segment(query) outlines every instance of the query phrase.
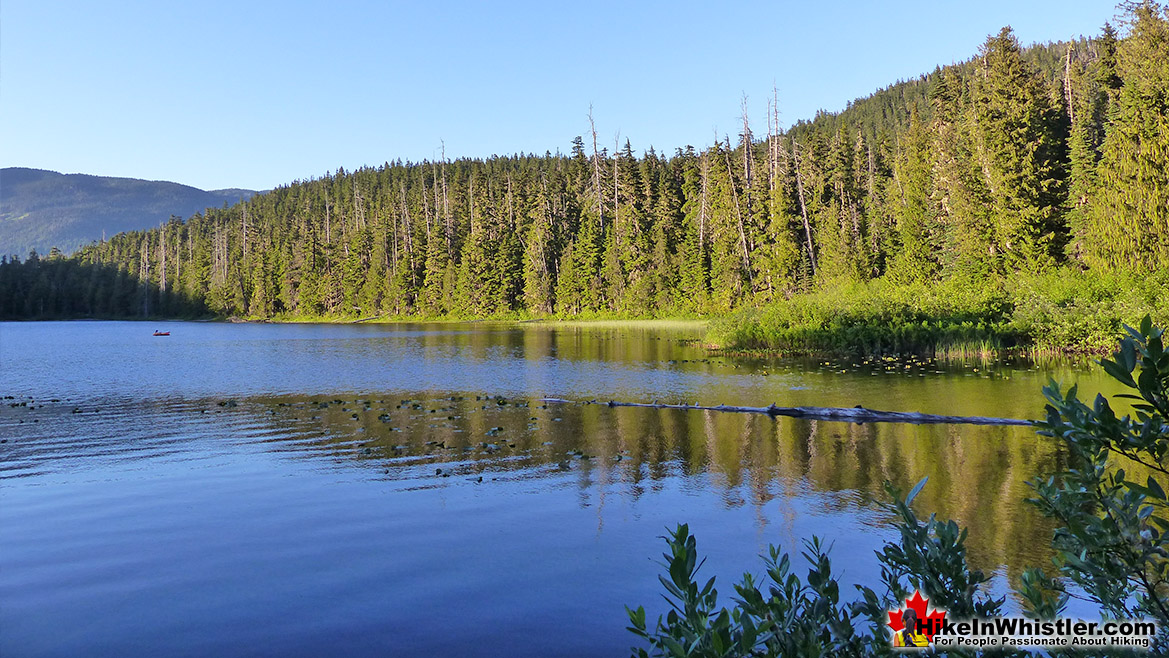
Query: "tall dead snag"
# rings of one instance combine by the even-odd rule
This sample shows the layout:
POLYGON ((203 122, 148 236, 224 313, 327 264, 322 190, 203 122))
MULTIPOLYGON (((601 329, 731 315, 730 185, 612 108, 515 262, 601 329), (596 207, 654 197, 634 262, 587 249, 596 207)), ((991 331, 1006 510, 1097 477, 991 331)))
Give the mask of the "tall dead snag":
POLYGON ((417 288, 416 271, 416 267, 414 257, 414 248, 412 242, 412 229, 407 200, 406 185, 404 180, 400 184, 400 205, 401 219, 403 226, 403 237, 405 244, 406 253, 409 260, 409 268, 412 288, 417 288))
POLYGON ((396 200, 392 199, 387 201, 389 207, 388 218, 390 231, 391 247, 386 257, 390 259, 386 264, 392 276, 396 271, 398 260, 398 237, 399 221, 396 215, 395 210, 396 200))
POLYGON ((701 196, 700 209, 699 244, 700 252, 705 246, 705 232, 707 221, 707 215, 709 206, 708 199, 709 161, 708 152, 704 152, 700 157, 701 196))
POLYGON ((159 285, 160 293, 160 297, 166 293, 167 289, 167 264, 166 255, 167 251, 165 242, 166 224, 160 224, 158 250, 159 248, 160 274, 160 280, 159 285))
MULTIPOLYGON (((746 218, 748 224, 754 225, 754 217, 752 199, 753 177, 753 164, 752 159, 753 137, 749 124, 747 105, 747 97, 744 93, 741 101, 742 119, 742 126, 741 143, 743 147, 743 162, 746 218)), ((745 246, 748 242, 752 251, 754 246, 752 238, 750 241, 745 241, 745 246)))
MULTIPOLYGON (((447 233, 441 211, 440 198, 440 185, 438 167, 437 163, 432 162, 432 180, 434 212, 436 227, 442 227, 444 235, 447 233)), ((452 256, 451 244, 449 238, 447 240, 447 250, 448 260, 451 260, 452 256)))
POLYGON ((176 287, 182 287, 182 258, 181 254, 182 238, 182 229, 180 228, 176 230, 174 243, 175 247, 174 252, 174 267, 175 271, 176 287))
POLYGON ((150 294, 149 286, 150 266, 150 255, 149 253, 150 243, 148 239, 143 239, 140 254, 139 273, 139 277, 142 283, 143 316, 150 316, 149 300, 150 294))
POLYGON ((478 233, 475 216, 474 184, 475 180, 473 172, 469 178, 468 187, 469 226, 468 241, 472 243, 474 238, 478 233))
POLYGON ((599 154, 597 142, 597 133, 593 117, 592 106, 590 105, 588 116, 593 144, 593 156, 594 170, 593 183, 596 199, 596 209, 600 225, 601 234, 603 235, 604 228, 603 211, 599 154))
POLYGON ((799 153, 798 144, 792 137, 792 152, 794 160, 798 195, 806 240, 806 245, 813 275, 815 277, 817 268, 814 248, 808 215, 806 206, 799 153))
POLYGON ((618 167, 620 156, 619 140, 620 130, 614 134, 613 171, 613 184, 614 193, 613 197, 614 211, 613 223, 614 227, 614 236, 617 253, 620 254, 621 236, 619 217, 619 199, 618 195, 619 183, 619 178, 618 167))
POLYGON ((353 206, 354 226, 355 230, 360 230, 366 228, 367 224, 366 215, 366 201, 359 182, 355 179, 353 187, 353 206))
POLYGON ((779 162, 779 125, 778 94, 777 89, 773 84, 773 98, 769 100, 768 119, 769 191, 774 199, 777 183, 777 173, 779 162))
POLYGON ((731 186, 733 203, 735 207, 743 261, 743 266, 747 273, 748 279, 753 289, 753 278, 742 214, 732 169, 730 158, 731 144, 727 136, 727 148, 724 154, 728 171, 728 179, 731 186))
POLYGON ((326 244, 331 244, 331 231, 330 208, 330 204, 328 192, 328 188, 325 186, 324 193, 324 197, 326 213, 325 221, 326 235, 326 244))
POLYGON ((429 195, 424 174, 420 175, 422 190, 422 197, 421 202, 424 212, 426 227, 427 249, 429 250, 432 237, 432 231, 431 210, 429 202, 429 195))
POLYGON ((445 154, 445 141, 440 141, 441 145, 442 165, 441 173, 442 181, 442 210, 443 214, 446 243, 448 254, 448 260, 454 260, 453 247, 454 229, 452 216, 449 209, 447 181, 445 173, 445 168, 447 161, 445 154))
POLYGON ((242 231, 241 235, 242 245, 242 259, 246 267, 248 252, 247 244, 248 232, 248 208, 247 204, 243 204, 241 213, 242 215, 242 231))
MULTIPOLYGON (((510 228, 518 234, 513 202, 513 195, 512 176, 510 171, 507 172, 507 204, 510 228)), ((521 240, 522 242, 524 236, 520 235, 521 240)))

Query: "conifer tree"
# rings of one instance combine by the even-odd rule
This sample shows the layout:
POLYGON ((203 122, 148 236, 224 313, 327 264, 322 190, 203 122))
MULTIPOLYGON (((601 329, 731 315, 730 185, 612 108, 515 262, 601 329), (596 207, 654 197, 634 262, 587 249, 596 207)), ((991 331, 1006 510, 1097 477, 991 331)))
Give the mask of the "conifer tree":
POLYGON ((524 245, 523 264, 523 306, 535 313, 546 314, 553 312, 554 308, 555 269, 556 263, 552 219, 546 184, 537 189, 536 199, 530 210, 529 225, 524 245))
POLYGON ((1054 104, 1042 78, 1021 56, 1018 42, 1008 26, 986 41, 979 70, 974 77, 973 131, 974 150, 987 192, 993 220, 992 255, 1008 268, 1038 270, 1054 265, 1065 240, 1061 213, 1064 176, 1063 150, 1066 132, 1063 116, 1054 104))
POLYGON ((1169 22, 1165 8, 1147 1, 1134 9, 1130 35, 1117 47, 1117 73, 1123 82, 1107 125, 1098 171, 1099 187, 1088 207, 1084 230, 1085 260, 1091 266, 1113 269, 1156 270, 1169 262, 1169 22))
POLYGON ((939 75, 930 92, 932 111, 934 198, 940 209, 944 226, 944 249, 945 269, 950 276, 983 276, 997 267, 993 249, 994 229, 990 215, 990 203, 981 166, 974 149, 972 112, 968 110, 968 87, 956 70, 948 68, 939 75))
POLYGON ((913 106, 908 129, 901 137, 893 173, 887 192, 889 198, 887 204, 895 224, 893 254, 888 270, 889 277, 894 281, 915 282, 930 280, 936 276, 940 267, 938 256, 940 248, 936 214, 931 197, 933 188, 931 140, 917 110, 913 106))
POLYGON ((734 176, 730 166, 729 152, 722 145, 716 144, 711 151, 709 175, 710 221, 710 270, 711 304, 717 310, 729 310, 739 303, 747 286, 747 277, 744 267, 739 219, 742 209, 738 207, 734 176))
MULTIPOLYGON (((689 310, 699 310, 706 307, 709 290, 709 256, 707 245, 708 200, 707 195, 708 176, 703 173, 703 168, 691 147, 683 155, 682 174, 683 220, 678 249, 679 274, 675 302, 677 307, 689 310)), ((704 164, 707 156, 701 156, 704 164)))

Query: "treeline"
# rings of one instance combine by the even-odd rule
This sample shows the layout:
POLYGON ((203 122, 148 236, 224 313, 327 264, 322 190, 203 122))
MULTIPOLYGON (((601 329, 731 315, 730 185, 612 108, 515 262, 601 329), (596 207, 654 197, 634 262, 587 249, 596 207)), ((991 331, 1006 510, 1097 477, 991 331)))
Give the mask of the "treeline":
POLYGON ((1169 259, 1169 26, 1165 9, 1148 2, 1129 11, 1123 39, 1109 25, 1095 38, 1022 49, 1009 28, 988 39, 977 58, 877 92, 847 108, 780 131, 774 97, 765 133, 755 134, 745 113, 739 133, 707 148, 635 155, 631 143, 600 144, 595 131, 574 139, 570 153, 387 164, 288 185, 238 204, 82 248, 70 261, 88 291, 48 305, 35 298, 53 287, 43 259, 0 263, 0 316, 9 317, 106 314, 244 316, 262 318, 614 313, 636 315, 719 313, 838 284, 882 278, 896 284, 978 280, 1065 268, 1137 272, 1160 270, 1169 259))
POLYGON ((208 313, 198 300, 192 300, 178 293, 160 297, 167 305, 161 308, 150 307, 160 296, 157 285, 140 279, 136 271, 113 262, 98 263, 82 261, 76 258, 65 258, 55 247, 45 259, 33 252, 25 261, 0 257, 0 319, 48 319, 82 317, 110 318, 157 315, 174 316, 194 316, 208 313))

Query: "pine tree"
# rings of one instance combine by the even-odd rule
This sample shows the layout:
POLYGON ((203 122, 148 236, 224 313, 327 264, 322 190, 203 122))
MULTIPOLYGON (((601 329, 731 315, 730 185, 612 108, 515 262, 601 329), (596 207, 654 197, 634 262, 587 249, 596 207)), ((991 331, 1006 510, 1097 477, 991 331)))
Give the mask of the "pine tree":
MULTIPOLYGON (((678 253, 679 269, 678 286, 674 303, 676 307, 692 311, 706 308, 709 291, 709 257, 707 247, 707 217, 709 205, 706 192, 707 178, 693 149, 689 148, 683 156, 682 173, 683 221, 678 253)), ((701 156, 704 163, 706 156, 701 156)))
POLYGON ((993 224, 992 254, 1007 268, 1039 270, 1054 265, 1066 238, 1061 211, 1065 173, 1063 152, 1066 142, 1066 125, 1042 78, 1021 56, 1018 43, 1010 28, 1003 28, 997 36, 989 38, 983 49, 980 71, 974 76, 974 150, 988 193, 993 224))
MULTIPOLYGON (((556 259, 551 211, 546 184, 542 182, 531 209, 529 220, 530 225, 525 239, 523 261, 523 305, 530 311, 541 314, 550 314, 554 308, 555 269, 556 259)), ((583 156, 583 145, 581 151, 583 156)))
POLYGON ((984 275, 997 268, 993 247, 994 229, 990 214, 990 202, 983 172, 973 146, 973 113, 968 110, 968 89, 957 70, 945 69, 937 78, 930 92, 933 120, 931 125, 934 187, 933 197, 939 208, 944 229, 944 266, 948 275, 972 277, 984 275))
POLYGON ((893 281, 914 282, 930 280, 938 274, 940 267, 938 256, 940 249, 936 212, 931 199, 933 187, 931 142, 929 134, 915 106, 911 111, 910 125, 901 138, 892 178, 887 190, 889 198, 887 203, 895 223, 895 244, 888 274, 893 281))
POLYGON ((1108 123, 1098 170, 1099 188, 1088 206, 1084 232, 1085 262, 1095 267, 1149 271, 1164 267, 1169 260, 1169 23, 1165 9, 1154 3, 1146 3, 1134 8, 1130 35, 1117 48, 1117 72, 1123 81, 1108 123))
POLYGON ((731 169, 728 151, 716 144, 711 151, 709 175, 710 223, 710 271, 711 303, 715 309, 725 311, 737 305, 749 290, 747 273, 744 264, 740 226, 741 208, 739 208, 734 173, 731 169))
POLYGON ((440 315, 450 310, 449 301, 445 294, 447 274, 450 265, 447 255, 445 242, 439 233, 431 232, 427 237, 425 249, 425 263, 421 289, 418 296, 418 308, 428 315, 440 315))

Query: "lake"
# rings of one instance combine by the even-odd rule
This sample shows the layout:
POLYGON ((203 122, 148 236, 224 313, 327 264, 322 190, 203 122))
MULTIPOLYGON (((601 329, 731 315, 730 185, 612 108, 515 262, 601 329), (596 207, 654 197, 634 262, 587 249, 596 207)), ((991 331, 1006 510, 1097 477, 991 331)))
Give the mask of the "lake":
POLYGON ((715 412, 609 407, 592 400, 749 405, 867 406, 884 410, 1031 418, 1042 414, 1041 388, 1051 376, 1090 393, 1116 390, 1085 363, 1013 364, 755 359, 712 356, 699 346, 703 327, 693 323, 286 325, 167 322, 0 323, 0 652, 2 656, 625 655, 636 639, 626 631, 625 605, 665 612, 657 578, 665 528, 688 522, 727 602, 742 571, 763 572, 759 556, 772 543, 796 552, 815 534, 833 543, 834 569, 845 583, 880 587, 875 550, 896 535, 880 505, 886 479, 906 490, 924 476, 931 478, 915 504, 920 514, 955 518, 970 527, 969 556, 1004 591, 1027 566, 1048 566, 1051 524, 1024 503, 1027 479, 1060 467, 1062 451, 1027 428, 947 425, 854 424, 715 412))

